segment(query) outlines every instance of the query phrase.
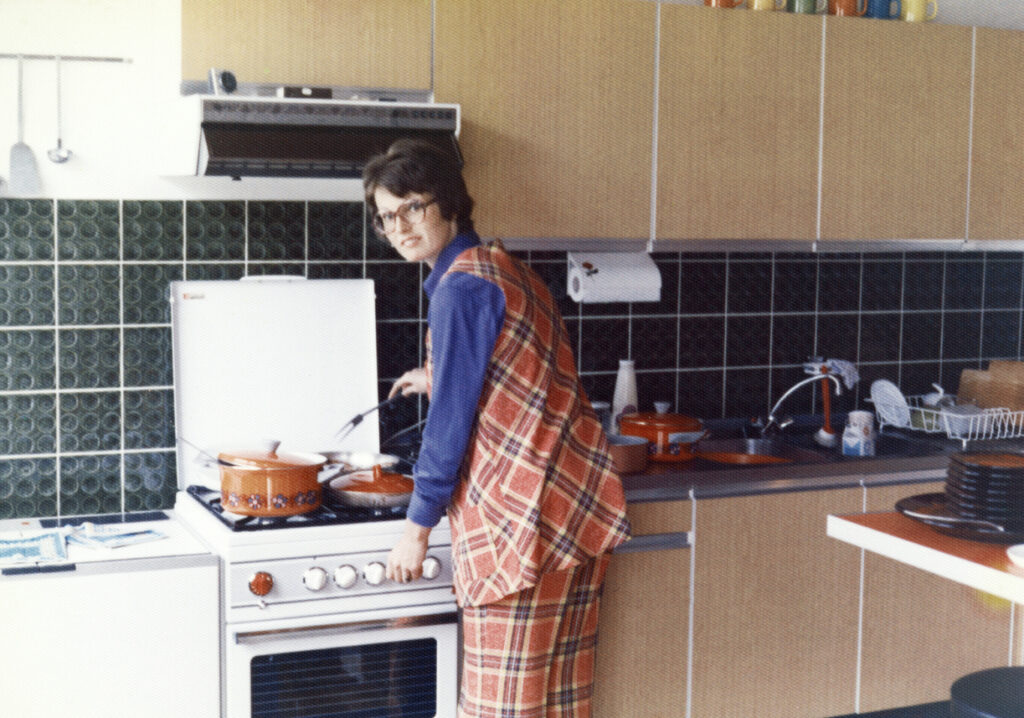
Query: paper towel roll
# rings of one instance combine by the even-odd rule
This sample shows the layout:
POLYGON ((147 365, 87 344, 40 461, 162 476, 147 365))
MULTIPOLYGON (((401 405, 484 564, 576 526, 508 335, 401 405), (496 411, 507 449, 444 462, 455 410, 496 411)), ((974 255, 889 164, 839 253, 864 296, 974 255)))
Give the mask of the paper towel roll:
POLYGON ((606 253, 568 253, 568 294, 574 301, 582 303, 618 302, 651 302, 660 300, 661 279, 659 270, 648 254, 632 252, 610 252, 606 253))

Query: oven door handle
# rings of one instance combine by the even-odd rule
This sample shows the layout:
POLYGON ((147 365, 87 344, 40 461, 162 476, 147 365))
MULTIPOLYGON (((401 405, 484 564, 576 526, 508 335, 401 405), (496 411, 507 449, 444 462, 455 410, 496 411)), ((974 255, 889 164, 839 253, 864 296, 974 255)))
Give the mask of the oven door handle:
POLYGON ((343 623, 310 627, 289 628, 239 633, 235 633, 234 642, 239 645, 250 645, 273 641, 283 637, 314 637, 330 635, 340 635, 376 631, 452 624, 457 623, 458 617, 457 612, 444 613, 420 616, 343 623))

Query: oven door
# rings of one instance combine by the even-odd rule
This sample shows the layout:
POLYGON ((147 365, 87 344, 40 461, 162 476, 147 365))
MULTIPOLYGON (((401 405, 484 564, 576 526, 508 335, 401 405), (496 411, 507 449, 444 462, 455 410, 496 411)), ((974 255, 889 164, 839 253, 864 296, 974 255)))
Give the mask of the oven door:
POLYGON ((230 718, 334 716, 340 718, 427 718, 455 716, 458 678, 458 613, 446 612, 433 615, 377 618, 358 622, 321 621, 318 625, 282 628, 227 626, 225 714, 230 718))

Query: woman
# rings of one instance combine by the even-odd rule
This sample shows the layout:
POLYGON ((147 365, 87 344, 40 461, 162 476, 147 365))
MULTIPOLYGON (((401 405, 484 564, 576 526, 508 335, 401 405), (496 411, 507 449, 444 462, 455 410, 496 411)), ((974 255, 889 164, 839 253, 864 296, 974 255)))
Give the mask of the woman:
POLYGON ((451 527, 455 591, 463 616, 464 653, 460 716, 589 716, 598 603, 610 550, 629 538, 621 480, 611 471, 606 439, 579 382, 565 327, 540 277, 497 245, 483 246, 472 225, 472 201, 458 166, 443 152, 423 141, 401 140, 368 164, 363 175, 366 200, 377 230, 406 261, 424 262, 432 269, 423 286, 429 300, 426 366, 406 372, 392 387, 391 394, 427 393, 430 401, 404 533, 389 555, 386 577, 402 583, 420 577, 430 531, 447 511, 451 527))

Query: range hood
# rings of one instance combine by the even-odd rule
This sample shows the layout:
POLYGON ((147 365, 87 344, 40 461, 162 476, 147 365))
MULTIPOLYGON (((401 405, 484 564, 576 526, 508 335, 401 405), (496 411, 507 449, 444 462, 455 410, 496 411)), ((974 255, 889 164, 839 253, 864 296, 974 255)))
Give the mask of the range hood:
POLYGON ((459 105, 438 103, 227 96, 192 95, 181 98, 187 107, 189 140, 187 152, 187 173, 200 176, 321 178, 357 178, 369 158, 385 150, 395 140, 402 137, 416 137, 432 142, 451 154, 461 165, 462 159, 457 140, 460 127, 459 105))

